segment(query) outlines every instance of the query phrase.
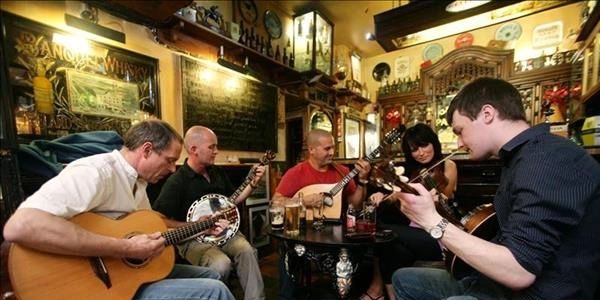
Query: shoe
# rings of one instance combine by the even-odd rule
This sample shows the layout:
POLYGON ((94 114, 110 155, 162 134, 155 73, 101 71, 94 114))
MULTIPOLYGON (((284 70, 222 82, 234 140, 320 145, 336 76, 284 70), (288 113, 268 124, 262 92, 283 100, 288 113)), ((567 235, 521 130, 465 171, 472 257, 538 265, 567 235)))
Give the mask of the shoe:
POLYGON ((359 298, 361 300, 384 300, 385 298, 383 294, 375 297, 372 297, 368 292, 364 292, 359 298))

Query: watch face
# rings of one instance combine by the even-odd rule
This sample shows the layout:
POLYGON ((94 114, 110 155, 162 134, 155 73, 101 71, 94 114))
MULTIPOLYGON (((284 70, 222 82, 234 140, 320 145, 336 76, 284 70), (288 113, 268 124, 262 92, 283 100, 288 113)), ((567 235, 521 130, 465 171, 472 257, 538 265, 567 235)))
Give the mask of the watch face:
POLYGON ((256 5, 253 0, 243 0, 239 2, 239 11, 243 19, 247 22, 248 22, 252 24, 256 22, 258 14, 256 5))
POLYGON ((441 238, 443 234, 443 230, 438 226, 436 226, 432 228, 429 233, 435 239, 439 239, 441 238))
POLYGON ((280 20, 276 13, 270 10, 266 10, 264 16, 264 24, 266 29, 268 33, 271 38, 276 39, 280 38, 282 34, 282 25, 280 20))

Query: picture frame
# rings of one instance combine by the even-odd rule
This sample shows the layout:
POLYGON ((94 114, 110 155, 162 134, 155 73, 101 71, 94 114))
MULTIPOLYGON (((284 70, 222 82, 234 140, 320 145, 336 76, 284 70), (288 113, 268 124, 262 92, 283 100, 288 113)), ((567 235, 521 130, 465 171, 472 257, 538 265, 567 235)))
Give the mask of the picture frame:
POLYGON ((359 158, 360 156, 360 121, 355 119, 346 117, 344 120, 344 143, 345 157, 346 159, 359 158))
POLYGON ((352 53, 351 58, 351 70, 352 80, 359 82, 359 83, 362 82, 361 77, 361 57, 356 53, 352 53))
POLYGON ((538 49, 555 46, 561 43, 563 39, 563 22, 561 21, 552 22, 543 24, 537 26, 533 29, 532 38, 532 46, 534 49, 538 49))
MULTIPOLYGON (((2 47, 7 50, 5 59, 8 63, 8 79, 10 90, 17 91, 23 87, 34 87, 32 78, 39 78, 45 82, 43 87, 51 93, 51 113, 44 112, 45 116, 39 119, 40 129, 29 132, 18 132, 17 136, 25 135, 30 139, 42 138, 47 139, 70 133, 105 130, 113 130, 123 135, 136 121, 149 118, 160 118, 160 96, 158 74, 158 59, 90 39, 81 38, 63 30, 3 11, 1 11, 2 28, 5 33, 2 47), (73 90, 69 92, 69 88, 76 86, 80 90, 74 94, 85 94, 85 99, 74 105, 73 90), (127 104, 119 99, 126 94, 127 104), (104 93, 100 96, 99 89, 104 93)), ((37 113, 36 100, 34 96, 29 101, 14 104, 13 111, 31 106, 33 115, 37 113)), ((32 88, 25 93, 34 95, 32 88)))
POLYGON ((409 78, 410 74, 410 57, 408 56, 403 56, 395 59, 394 67, 395 73, 395 78, 398 79, 409 78))
POLYGON ((268 233, 269 232, 270 224, 268 209, 269 205, 259 205, 261 206, 250 207, 248 210, 249 218, 248 216, 249 224, 249 240, 252 245, 256 248, 262 247, 270 244, 270 237, 268 233))

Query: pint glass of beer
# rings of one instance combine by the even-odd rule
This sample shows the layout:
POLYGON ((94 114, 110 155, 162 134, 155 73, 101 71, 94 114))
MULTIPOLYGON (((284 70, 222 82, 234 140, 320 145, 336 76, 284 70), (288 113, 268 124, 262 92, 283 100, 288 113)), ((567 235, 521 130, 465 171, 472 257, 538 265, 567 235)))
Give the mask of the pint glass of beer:
POLYGON ((269 209, 269 214, 271 226, 272 230, 281 230, 283 229, 284 221, 284 206, 272 205, 269 209))
POLYGON ((284 229, 284 233, 288 235, 299 235, 300 219, 299 217, 300 213, 300 204, 299 199, 293 198, 286 201, 285 206, 285 214, 284 229))

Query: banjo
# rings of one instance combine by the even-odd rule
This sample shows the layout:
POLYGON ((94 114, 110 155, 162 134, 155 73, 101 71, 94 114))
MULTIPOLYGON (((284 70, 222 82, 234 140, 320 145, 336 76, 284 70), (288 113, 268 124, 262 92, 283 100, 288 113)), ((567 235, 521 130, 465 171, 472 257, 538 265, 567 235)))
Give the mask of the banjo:
MULTIPOLYGON (((235 200, 251 182, 255 177, 255 167, 253 167, 242 184, 238 188, 229 198, 216 193, 204 195, 193 203, 188 210, 186 218, 187 222, 196 222, 203 216, 209 216, 225 210, 235 208, 235 213, 237 216, 234 222, 230 223, 229 225, 220 235, 216 236, 208 234, 201 234, 196 237, 196 240, 201 243, 210 243, 218 246, 222 246, 238 232, 240 224, 240 215, 235 200)), ((269 150, 263 156, 260 160, 259 166, 267 165, 275 158, 275 154, 269 150)))

